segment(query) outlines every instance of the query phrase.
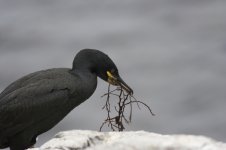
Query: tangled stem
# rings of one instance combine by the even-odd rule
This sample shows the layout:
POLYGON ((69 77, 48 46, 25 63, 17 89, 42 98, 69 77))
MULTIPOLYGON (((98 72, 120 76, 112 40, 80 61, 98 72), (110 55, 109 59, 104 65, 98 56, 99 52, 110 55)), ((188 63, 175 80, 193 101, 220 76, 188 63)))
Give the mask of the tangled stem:
POLYGON ((152 111, 150 107, 148 105, 141 101, 138 101, 133 95, 128 93, 121 88, 120 86, 113 90, 110 90, 110 83, 108 87, 108 92, 103 95, 102 97, 107 97, 107 99, 104 106, 101 108, 104 109, 107 111, 107 117, 103 123, 102 124, 99 130, 101 131, 104 125, 106 125, 111 128, 112 131, 123 131, 125 128, 123 123, 125 122, 126 124, 130 123, 132 119, 133 103, 136 103, 139 109, 141 109, 140 106, 140 104, 146 107, 149 111, 152 116, 156 115, 152 112, 152 111), (117 115, 113 117, 111 115, 111 109, 110 98, 111 96, 115 96, 119 99, 118 104, 117 106, 114 106, 114 110, 116 111, 117 115), (125 109, 129 104, 129 116, 126 116, 125 113, 125 109))

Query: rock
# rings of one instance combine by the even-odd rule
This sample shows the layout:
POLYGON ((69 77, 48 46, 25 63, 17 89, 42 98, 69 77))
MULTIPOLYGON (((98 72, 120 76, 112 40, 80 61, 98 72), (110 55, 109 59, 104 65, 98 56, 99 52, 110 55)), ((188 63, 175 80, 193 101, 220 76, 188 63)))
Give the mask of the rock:
POLYGON ((218 142, 209 138, 203 136, 185 135, 164 135, 153 133, 143 131, 119 132, 101 132, 81 130, 75 130, 71 131, 67 131, 58 133, 54 138, 49 141, 39 148, 29 149, 32 150, 226 150, 226 143, 218 142))

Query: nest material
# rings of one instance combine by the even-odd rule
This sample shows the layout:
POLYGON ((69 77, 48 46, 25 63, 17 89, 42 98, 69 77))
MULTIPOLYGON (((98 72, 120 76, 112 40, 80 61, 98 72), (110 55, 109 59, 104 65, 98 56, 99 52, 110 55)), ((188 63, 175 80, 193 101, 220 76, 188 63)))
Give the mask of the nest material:
POLYGON ((102 124, 99 130, 101 131, 104 126, 106 125, 111 128, 112 131, 122 131, 125 129, 124 124, 124 123, 128 124, 131 122, 132 118, 133 104, 136 103, 139 109, 141 109, 140 105, 142 105, 147 108, 152 116, 156 115, 152 112, 152 111, 150 107, 148 105, 141 101, 138 101, 132 94, 128 93, 124 90, 120 86, 113 90, 110 90, 110 83, 108 87, 108 92, 101 97, 107 97, 105 105, 101 108, 104 109, 107 111, 107 117, 103 123, 102 124), (112 108, 110 102, 110 97, 113 96, 117 98, 119 100, 116 106, 114 106, 114 109, 117 115, 113 117, 111 116, 112 108), (125 113, 127 107, 129 107, 129 115, 126 115, 126 111, 125 113))

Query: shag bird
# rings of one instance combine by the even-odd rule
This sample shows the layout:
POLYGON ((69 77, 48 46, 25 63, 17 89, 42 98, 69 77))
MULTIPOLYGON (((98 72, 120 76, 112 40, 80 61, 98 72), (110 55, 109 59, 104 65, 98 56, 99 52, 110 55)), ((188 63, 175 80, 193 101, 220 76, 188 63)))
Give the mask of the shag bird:
POLYGON ((97 76, 113 85, 119 85, 129 93, 133 93, 132 89, 123 81, 119 75, 117 67, 109 57, 101 51, 92 49, 83 49, 77 53, 74 59, 72 69, 64 68, 56 68, 35 72, 23 77, 9 85, 0 95, 0 149, 10 147, 10 150, 23 150, 33 146, 36 142, 37 136, 47 131, 53 127, 59 122, 72 110, 77 106, 89 98, 95 91, 97 84, 97 76))

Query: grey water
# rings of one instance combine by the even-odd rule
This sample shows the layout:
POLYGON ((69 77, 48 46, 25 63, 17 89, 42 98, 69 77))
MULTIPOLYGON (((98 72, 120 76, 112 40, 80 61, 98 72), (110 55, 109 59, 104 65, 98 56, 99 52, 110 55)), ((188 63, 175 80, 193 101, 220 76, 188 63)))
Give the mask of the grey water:
MULTIPOLYGON (((76 0, 78 1, 68 0, 63 1, 57 0, 30 1, 26 0, 18 1, 0 0, 0 91, 17 79, 29 73, 45 69, 63 67, 70 68, 74 57, 79 50, 85 48, 93 48, 101 50, 108 54, 116 64, 123 79, 133 88, 136 97, 149 105, 156 116, 152 117, 144 107, 140 110, 134 107, 132 124, 126 125, 126 130, 142 130, 164 134, 187 134, 204 135, 220 141, 226 142, 226 25, 226 1, 222 0, 157 0, 142 0, 108 1, 102 0, 90 1, 76 0)), ((99 79, 96 91, 92 97, 71 112, 68 116, 52 129, 39 137, 36 147, 42 144, 60 131, 76 129, 87 130, 98 130, 107 113, 101 109, 105 101, 101 97, 107 90, 108 84, 99 79)), ((110 131, 106 127, 104 131, 110 131)))

